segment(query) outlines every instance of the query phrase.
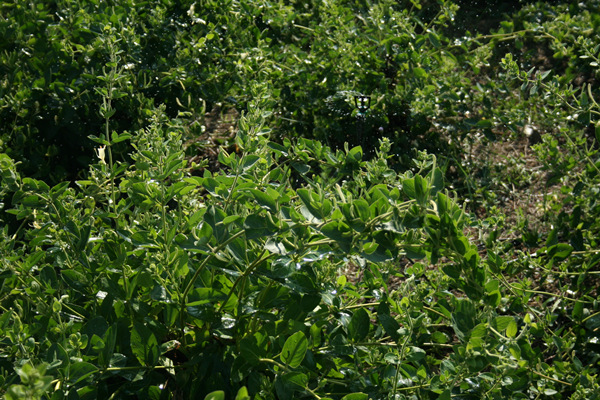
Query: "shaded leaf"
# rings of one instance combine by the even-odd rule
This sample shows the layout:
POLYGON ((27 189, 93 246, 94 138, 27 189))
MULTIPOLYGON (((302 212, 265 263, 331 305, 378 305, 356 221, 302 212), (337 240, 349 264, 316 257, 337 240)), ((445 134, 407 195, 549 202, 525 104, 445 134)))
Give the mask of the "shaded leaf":
POLYGON ((130 339, 131 347, 133 353, 143 365, 154 365, 158 362, 159 354, 159 349, 158 342, 156 337, 149 328, 139 322, 135 322, 132 330, 130 339))
POLYGON ((370 325, 370 319, 367 311, 362 308, 358 308, 353 314, 348 325, 348 330, 349 338, 354 341, 358 342, 364 339, 367 335, 369 331, 370 325))
POLYGON ((78 362, 70 365, 69 370, 69 380, 73 385, 89 377, 98 371, 98 368, 91 363, 81 361, 83 362, 78 362))

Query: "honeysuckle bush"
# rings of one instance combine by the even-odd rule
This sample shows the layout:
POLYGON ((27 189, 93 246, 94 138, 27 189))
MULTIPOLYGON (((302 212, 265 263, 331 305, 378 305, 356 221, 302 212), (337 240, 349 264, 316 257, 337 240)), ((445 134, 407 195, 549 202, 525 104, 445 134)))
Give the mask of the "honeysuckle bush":
MULTIPOLYGON (((450 2, 405 2, 284 3, 231 1, 118 3, 64 1, 40 4, 1 3, 11 17, 1 22, 3 72, 0 118, 9 131, 2 132, 0 242, 0 394, 6 398, 202 398, 439 399, 598 398, 600 314, 598 308, 598 161, 596 129, 584 137, 583 126, 597 123, 598 107, 594 82, 569 88, 573 76, 596 76, 598 55, 589 26, 597 26, 594 2, 570 6, 526 8, 497 32, 452 40, 452 18, 459 10, 450 2), (477 141, 518 138, 526 122, 547 129, 532 151, 551 174, 549 183, 563 185, 544 212, 551 229, 522 236, 533 247, 515 251, 504 238, 519 230, 508 225, 490 193, 494 187, 517 185, 508 171, 492 175, 490 186, 482 185, 465 159, 477 141), (234 143, 218 154, 223 170, 210 172, 187 163, 183 141, 200 134, 204 109, 219 101, 231 102, 242 111, 234 143), (67 171, 78 178, 61 182, 66 172, 48 167, 75 154, 42 134, 48 126, 63 142, 89 150, 82 170, 67 171), (541 42, 566 63, 550 73, 523 64, 541 42), (365 148, 352 137, 359 121, 351 101, 358 92, 372 94, 372 107, 364 120, 365 148), (469 213, 478 196, 484 197, 485 221, 469 213), (453 162, 463 175, 451 182, 453 162), (504 69, 492 80, 496 63, 504 69)), ((478 153, 470 158, 486 163, 478 153)))
MULTIPOLYGON (((454 93, 470 84, 459 64, 465 62, 477 65, 480 57, 469 55, 458 59, 451 47, 453 22, 460 8, 451 1, 382 1, 373 3, 354 1, 331 3, 316 1, 288 4, 266 1, 152 1, 145 3, 122 1, 116 5, 101 0, 82 3, 71 0, 25 4, 4 2, 0 5, 5 16, 0 31, 5 40, 0 45, 0 59, 5 73, 0 100, 0 120, 7 129, 2 133, 0 149, 22 162, 23 171, 52 185, 66 179, 76 179, 92 159, 93 152, 86 133, 101 130, 105 122, 94 105, 103 100, 104 72, 118 66, 118 74, 122 76, 113 89, 121 93, 113 98, 116 106, 111 130, 134 131, 147 125, 154 106, 164 104, 168 117, 175 118, 181 110, 192 112, 187 130, 186 139, 200 136, 204 106, 209 110, 217 103, 226 103, 243 110, 249 100, 246 87, 259 76, 261 81, 270 82, 278 101, 271 119, 286 135, 316 139, 342 149, 344 142, 362 146, 370 156, 375 153, 378 141, 359 143, 347 132, 355 130, 356 117, 352 103, 335 108, 329 100, 344 93, 361 93, 372 96, 372 107, 365 124, 365 135, 391 138, 393 153, 401 155, 393 162, 407 168, 416 148, 433 152, 450 146, 436 133, 430 133, 431 119, 455 101, 454 93)), ((112 150, 123 155, 129 153, 123 144, 112 150)))
POLYGON ((253 102, 239 122, 236 153, 220 152, 224 171, 192 176, 183 155, 181 119, 169 119, 161 108, 155 109, 150 126, 137 132, 91 135, 98 147, 97 158, 83 180, 50 186, 41 181, 19 175, 17 163, 4 154, 0 159, 3 192, 13 193, 7 212, 22 222, 13 232, 5 225, 2 243, 0 386, 5 398, 243 398, 262 399, 289 398, 345 399, 390 398, 594 398, 598 393, 596 340, 599 320, 596 289, 578 278, 578 288, 558 293, 543 291, 517 275, 526 267, 545 272, 545 278, 572 271, 561 269, 571 250, 557 244, 542 257, 507 261, 491 250, 486 256, 463 233, 473 221, 453 195, 444 189, 443 175, 434 156, 422 152, 415 161, 415 172, 397 173, 388 167, 390 143, 382 139, 376 158, 365 162, 360 146, 335 151, 313 140, 273 142, 267 122, 272 105, 268 89, 253 88, 253 102), (111 147, 126 140, 134 150, 125 161, 113 158, 111 147))

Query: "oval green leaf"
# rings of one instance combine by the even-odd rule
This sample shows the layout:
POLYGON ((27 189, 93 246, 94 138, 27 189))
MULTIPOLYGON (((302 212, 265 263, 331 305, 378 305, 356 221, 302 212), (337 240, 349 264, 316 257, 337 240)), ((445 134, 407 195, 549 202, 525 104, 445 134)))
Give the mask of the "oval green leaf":
POLYGON ((308 345, 308 341, 304 333, 299 331, 295 333, 287 339, 283 347, 281 354, 281 360, 287 365, 293 368, 298 367, 304 359, 308 345))
POLYGON ((224 391, 218 390, 220 391, 216 391, 212 392, 205 396, 204 400, 225 400, 225 395, 224 391))

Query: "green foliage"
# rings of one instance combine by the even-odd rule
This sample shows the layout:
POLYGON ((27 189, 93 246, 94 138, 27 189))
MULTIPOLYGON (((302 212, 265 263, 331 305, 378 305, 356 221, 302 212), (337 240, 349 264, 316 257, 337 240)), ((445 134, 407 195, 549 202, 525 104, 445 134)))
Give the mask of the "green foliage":
POLYGON ((6 398, 83 399, 135 398, 276 399, 449 399, 598 398, 599 326, 598 284, 599 186, 597 95, 598 50, 590 29, 598 25, 597 4, 528 6, 501 23, 497 31, 452 37, 454 18, 460 10, 453 2, 410 1, 402 2, 195 2, 60 2, 0 5, 9 17, 0 23, 3 71, 0 119, 8 131, 2 133, 0 271, 0 394, 6 398), (533 187, 539 179, 521 170, 517 157, 498 166, 481 154, 501 142, 520 140, 531 125, 544 132, 528 153, 545 173, 540 222, 521 211, 503 209, 502 196, 533 187), (220 169, 201 170, 187 162, 185 141, 201 136, 205 107, 228 101, 242 111, 233 140, 217 152, 220 169), (352 101, 359 92, 372 97, 371 109, 359 115, 352 101), (531 58, 537 48, 550 51, 557 67, 531 58))

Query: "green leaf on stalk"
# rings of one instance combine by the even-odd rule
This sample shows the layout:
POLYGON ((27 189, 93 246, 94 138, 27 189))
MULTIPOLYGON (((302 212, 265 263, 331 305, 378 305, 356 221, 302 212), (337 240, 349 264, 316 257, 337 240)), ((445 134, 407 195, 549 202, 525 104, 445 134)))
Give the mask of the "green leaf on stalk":
POLYGON ((269 148, 273 150, 277 153, 279 153, 284 156, 288 156, 288 148, 282 145, 275 142, 269 142, 268 145, 269 148))
POLYGON ((304 205, 310 214, 316 219, 322 219, 323 216, 321 212, 321 204, 318 204, 310 191, 306 189, 297 189, 297 193, 301 200, 304 205))
POLYGON ((370 320, 369 316, 367 312, 364 308, 359 308, 353 314, 348 325, 348 334, 350 339, 355 342, 359 342, 363 340, 368 334, 370 326, 370 320))
POLYGON ((506 329, 506 335, 508 338, 512 338, 515 337, 518 331, 518 328, 515 320, 512 318, 508 325, 506 329))
POLYGON ((456 302, 455 310, 452 314, 452 326, 458 338, 462 341, 467 340, 472 330, 476 324, 476 311, 472 302, 467 299, 457 299, 456 302))
POLYGON ((157 339, 153 332, 147 327, 141 323, 135 321, 133 327, 130 339, 131 348, 133 353, 143 365, 156 365, 159 357, 159 348, 157 339))
POLYGON ((377 316, 379 321, 383 327, 385 331, 394 341, 398 341, 400 337, 398 330, 401 328, 398 323, 390 314, 389 306, 383 300, 378 307, 377 316))
POLYGON ((310 166, 307 165, 303 163, 297 162, 291 162, 291 166, 302 175, 304 175, 310 171, 310 166))
POLYGON ((252 365, 258 365, 260 358, 265 358, 265 351, 258 346, 256 334, 251 336, 246 336, 240 340, 240 353, 246 362, 252 365))
POLYGON ((430 32, 429 31, 428 38, 430 42, 435 48, 439 48, 441 47, 441 43, 438 36, 434 32, 430 32))
POLYGON ((414 178, 408 178, 410 179, 405 179, 402 183, 402 188, 404 192, 408 197, 412 199, 416 199, 416 194, 414 178))
POLYGON ((443 173, 439 168, 435 168, 429 175, 430 181, 431 186, 430 191, 431 196, 434 196, 444 188, 444 180, 443 173))
POLYGON ((432 339, 434 343, 438 343, 443 344, 448 343, 448 336, 442 332, 438 331, 434 331, 432 334, 432 339))
POLYGON ((250 400, 250 396, 249 396, 247 388, 244 386, 239 389, 235 398, 235 400, 250 400))
POLYGON ((481 347, 483 340, 486 336, 488 331, 488 324, 486 322, 478 324, 474 327, 470 333, 469 344, 475 348, 481 347))
POLYGON ((500 316, 495 318, 493 322, 493 326, 496 330, 500 331, 504 331, 509 326, 510 322, 514 322, 514 320, 512 316, 500 316))
POLYGON ((303 332, 299 331, 290 336, 287 340, 284 345, 280 356, 283 363, 293 368, 298 367, 304 359, 308 345, 308 341, 306 337, 303 332))
POLYGON ((572 253, 573 249, 571 245, 564 243, 559 243, 548 248, 547 252, 548 256, 551 260, 560 261, 565 260, 572 253))
POLYGON ((356 212, 358 216, 363 222, 368 222, 371 218, 371 213, 369 208, 369 204, 366 200, 362 199, 357 199, 352 203, 353 207, 356 212))
POLYGON ((249 189, 258 204, 262 207, 274 213, 278 211, 277 203, 275 198, 274 198, 268 194, 256 189, 249 189))
POLYGON ((244 172, 248 171, 251 167, 252 168, 260 158, 259 156, 255 155, 248 155, 244 158, 243 162, 244 160, 242 167, 244 172))
POLYGON ((122 142, 131 138, 132 138, 132 135, 128 133, 123 133, 119 135, 117 132, 113 131, 111 135, 111 144, 114 144, 122 142))
POLYGON ((361 147, 360 146, 356 146, 349 151, 348 155, 348 159, 357 163, 359 163, 362 159, 363 155, 363 151, 361 147))
POLYGON ((296 389, 301 389, 305 388, 308 384, 308 377, 306 374, 299 372, 294 371, 294 372, 287 373, 281 376, 282 380, 293 385, 299 387, 296 389))
POLYGON ((352 242, 351 233, 347 227, 343 224, 337 221, 332 221, 322 226, 320 230, 323 234, 330 239, 335 240, 342 250, 349 252, 351 248, 352 242))
POLYGON ((225 395, 224 391, 219 390, 217 391, 212 392, 205 396, 204 400, 225 400, 225 395))
POLYGON ((418 347, 412 346, 411 346, 408 353, 404 359, 408 362, 413 362, 421 360, 425 358, 426 354, 425 350, 422 349, 418 347))
POLYGON ((87 362, 78 362, 70 365, 68 375, 70 384, 75 384, 86 379, 96 372, 98 372, 98 368, 92 364, 87 362))

